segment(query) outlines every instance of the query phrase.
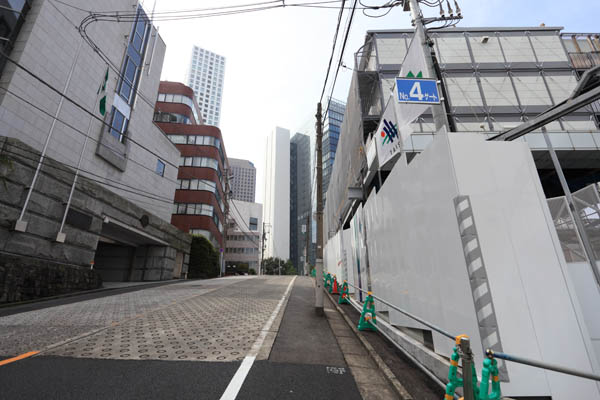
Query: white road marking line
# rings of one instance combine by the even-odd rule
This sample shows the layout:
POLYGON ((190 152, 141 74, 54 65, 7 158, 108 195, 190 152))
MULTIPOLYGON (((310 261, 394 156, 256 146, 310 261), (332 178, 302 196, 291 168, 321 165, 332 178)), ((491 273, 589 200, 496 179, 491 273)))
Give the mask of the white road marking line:
POLYGON ((280 310, 283 303, 291 289, 296 278, 295 276, 290 282, 285 292, 270 317, 265 324, 255 342, 228 385, 220 400, 234 400, 237 396, 253 364, 272 325, 280 310))

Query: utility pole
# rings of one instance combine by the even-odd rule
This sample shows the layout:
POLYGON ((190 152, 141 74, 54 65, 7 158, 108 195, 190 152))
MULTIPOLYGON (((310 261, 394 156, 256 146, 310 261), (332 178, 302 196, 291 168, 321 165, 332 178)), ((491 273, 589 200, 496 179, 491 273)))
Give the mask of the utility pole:
POLYGON ((316 214, 317 232, 316 267, 316 275, 315 279, 316 289, 316 295, 315 310, 318 316, 324 316, 324 311, 323 306, 324 302, 323 285, 323 195, 322 191, 323 183, 322 158, 322 106, 320 101, 317 106, 316 123, 316 147, 317 151, 316 164, 316 175, 317 185, 316 190, 317 206, 316 214))
POLYGON ((264 262, 264 253, 266 249, 266 242, 265 244, 266 238, 266 224, 263 220, 262 238, 261 251, 261 259, 260 264, 258 270, 258 274, 260 277, 264 262))
MULTIPOLYGON (((419 41, 423 49, 428 73, 429 77, 441 80, 442 76, 437 76, 432 56, 432 49, 429 45, 429 40, 426 35, 423 15, 420 8, 417 0, 409 0, 412 22, 415 27, 415 34, 414 39, 419 41)), ((443 103, 438 104, 440 105, 432 105, 432 111, 436 132, 445 127, 449 131, 448 119, 444 108, 443 103)), ((447 101, 445 99, 441 101, 443 102, 447 101)))
POLYGON ((304 271, 303 271, 306 275, 310 274, 309 268, 310 266, 309 259, 309 249, 311 237, 310 220, 310 211, 307 216, 306 227, 306 237, 305 258, 305 262, 304 271))

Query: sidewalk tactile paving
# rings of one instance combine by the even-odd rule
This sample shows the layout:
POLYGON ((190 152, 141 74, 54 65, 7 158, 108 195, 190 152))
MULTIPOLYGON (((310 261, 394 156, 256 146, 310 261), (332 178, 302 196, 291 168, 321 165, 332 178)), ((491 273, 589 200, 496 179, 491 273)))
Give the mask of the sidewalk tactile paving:
POLYGON ((280 280, 281 285, 276 286, 263 296, 257 296, 255 288, 250 285, 251 281, 225 287, 209 294, 192 298, 149 313, 140 317, 54 349, 45 354, 51 355, 84 358, 217 361, 234 361, 243 359, 252 346, 265 323, 273 311, 286 288, 288 280, 280 280))

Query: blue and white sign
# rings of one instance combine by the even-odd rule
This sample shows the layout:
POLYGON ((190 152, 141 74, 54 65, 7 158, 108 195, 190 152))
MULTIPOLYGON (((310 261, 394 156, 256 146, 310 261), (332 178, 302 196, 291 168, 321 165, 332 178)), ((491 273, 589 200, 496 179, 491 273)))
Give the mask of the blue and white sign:
POLYGON ((399 103, 435 104, 440 104, 440 99, 438 87, 436 79, 408 78, 402 78, 398 77, 396 80, 396 84, 398 99, 399 103))

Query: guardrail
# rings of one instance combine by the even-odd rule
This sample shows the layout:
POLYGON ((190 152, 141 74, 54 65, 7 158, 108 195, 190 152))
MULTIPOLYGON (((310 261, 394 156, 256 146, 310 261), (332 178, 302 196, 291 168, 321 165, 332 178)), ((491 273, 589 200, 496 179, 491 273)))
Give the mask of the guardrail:
POLYGON ((463 334, 455 335, 436 325, 373 294, 369 291, 348 283, 349 286, 361 292, 365 293, 373 299, 378 301, 450 339, 457 343, 450 361, 451 365, 448 378, 449 382, 446 386, 446 394, 445 399, 451 399, 455 397, 454 389, 462 386, 464 390, 464 400, 472 400, 497 399, 501 398, 496 358, 500 359, 566 374, 600 382, 600 375, 590 373, 558 365, 500 352, 495 352, 490 349, 486 350, 486 358, 482 372, 482 379, 479 385, 475 371, 469 337, 463 334), (458 361, 462 357, 463 380, 456 377, 458 361), (488 394, 490 378, 492 382, 492 391, 488 394), (472 373, 465 373, 471 369, 472 373))

